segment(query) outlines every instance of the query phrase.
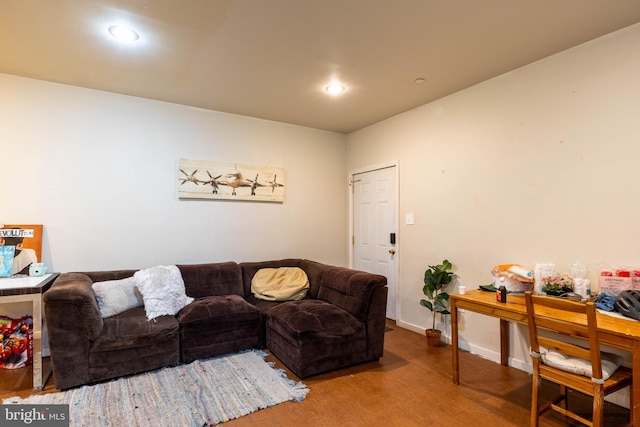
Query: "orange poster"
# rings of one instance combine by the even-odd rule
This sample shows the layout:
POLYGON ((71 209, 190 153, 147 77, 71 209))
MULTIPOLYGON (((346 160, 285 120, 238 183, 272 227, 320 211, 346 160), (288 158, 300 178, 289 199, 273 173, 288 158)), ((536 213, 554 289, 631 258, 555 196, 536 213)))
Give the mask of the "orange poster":
POLYGON ((15 253, 13 265, 13 269, 19 271, 12 271, 13 275, 24 271, 33 262, 41 262, 42 258, 42 250, 43 228, 43 224, 0 224, 0 246, 15 246, 15 253))

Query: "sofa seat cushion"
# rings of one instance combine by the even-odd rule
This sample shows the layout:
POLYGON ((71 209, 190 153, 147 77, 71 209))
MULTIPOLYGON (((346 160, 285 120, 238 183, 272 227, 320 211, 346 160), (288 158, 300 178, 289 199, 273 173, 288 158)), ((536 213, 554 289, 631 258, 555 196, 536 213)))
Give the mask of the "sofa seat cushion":
POLYGON ((276 301, 269 301, 258 299, 253 295, 249 295, 246 299, 249 303, 255 306, 264 314, 272 308, 276 306, 280 305, 284 302, 276 301))
POLYGON ((253 320, 258 310, 238 295, 226 295, 224 296, 212 296, 199 298, 179 312, 177 319, 181 327, 196 326, 202 325, 207 326, 214 325, 219 328, 232 327, 240 320, 253 320))
POLYGON ((180 330, 181 350, 181 357, 183 362, 188 363, 197 359, 206 358, 247 349, 262 347, 263 339, 263 326, 262 315, 258 309, 238 295, 226 295, 224 296, 210 296, 197 299, 178 313, 177 318, 180 330))
POLYGON ((174 316, 161 316, 148 321, 144 307, 132 309, 118 315, 104 319, 104 324, 102 332, 93 343, 90 350, 92 353, 149 346, 169 340, 173 339, 178 340, 178 323, 174 316))
POLYGON ((334 305, 321 300, 303 300, 286 302, 272 308, 266 313, 267 319, 266 339, 269 350, 300 378, 358 363, 366 359, 366 341, 364 324, 346 311, 334 305))

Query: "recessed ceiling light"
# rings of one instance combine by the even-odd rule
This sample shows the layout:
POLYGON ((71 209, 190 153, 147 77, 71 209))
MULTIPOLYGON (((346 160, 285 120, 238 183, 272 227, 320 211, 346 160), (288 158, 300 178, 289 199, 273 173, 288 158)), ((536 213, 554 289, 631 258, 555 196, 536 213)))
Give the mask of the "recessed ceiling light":
POLYGON ((344 86, 340 84, 332 84, 326 87, 326 91, 330 94, 335 95, 340 94, 346 90, 345 86, 344 86))
POLYGON ((108 28, 109 33, 115 38, 119 40, 132 42, 138 40, 139 36, 137 32, 127 27, 117 25, 113 25, 108 28))
POLYGON ((421 84, 425 82, 425 79, 421 77, 419 79, 418 77, 415 81, 416 84, 421 84))

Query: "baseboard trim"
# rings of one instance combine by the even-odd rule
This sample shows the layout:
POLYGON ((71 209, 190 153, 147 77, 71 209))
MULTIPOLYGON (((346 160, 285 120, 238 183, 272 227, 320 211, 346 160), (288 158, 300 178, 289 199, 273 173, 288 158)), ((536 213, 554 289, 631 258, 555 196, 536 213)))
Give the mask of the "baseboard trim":
MULTIPOLYGON (((501 361, 500 353, 486 348, 471 344, 467 341, 463 341, 459 343, 459 349, 498 363, 501 361)), ((530 373, 532 372, 532 367, 531 363, 510 356, 508 360, 508 365, 517 369, 530 373)), ((425 336, 425 329, 416 325, 402 321, 396 321, 397 326, 420 334, 425 336)), ((447 333, 443 332, 442 337, 442 341, 450 345, 452 342, 450 332, 447 333)))

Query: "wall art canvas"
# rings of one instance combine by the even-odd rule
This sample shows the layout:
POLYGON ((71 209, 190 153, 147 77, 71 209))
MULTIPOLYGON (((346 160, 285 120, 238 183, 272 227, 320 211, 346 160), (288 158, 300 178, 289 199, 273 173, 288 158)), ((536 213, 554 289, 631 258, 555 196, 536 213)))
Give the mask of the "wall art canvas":
POLYGON ((286 179, 284 169, 279 167, 271 167, 186 159, 179 159, 177 175, 178 183, 178 198, 183 199, 214 199, 277 202, 285 202, 286 179))
POLYGON ((28 274, 28 266, 32 263, 37 262, 41 262, 42 258, 43 224, 0 224, 0 246, 14 246, 14 254, 12 262, 12 269, 11 274, 28 274))

